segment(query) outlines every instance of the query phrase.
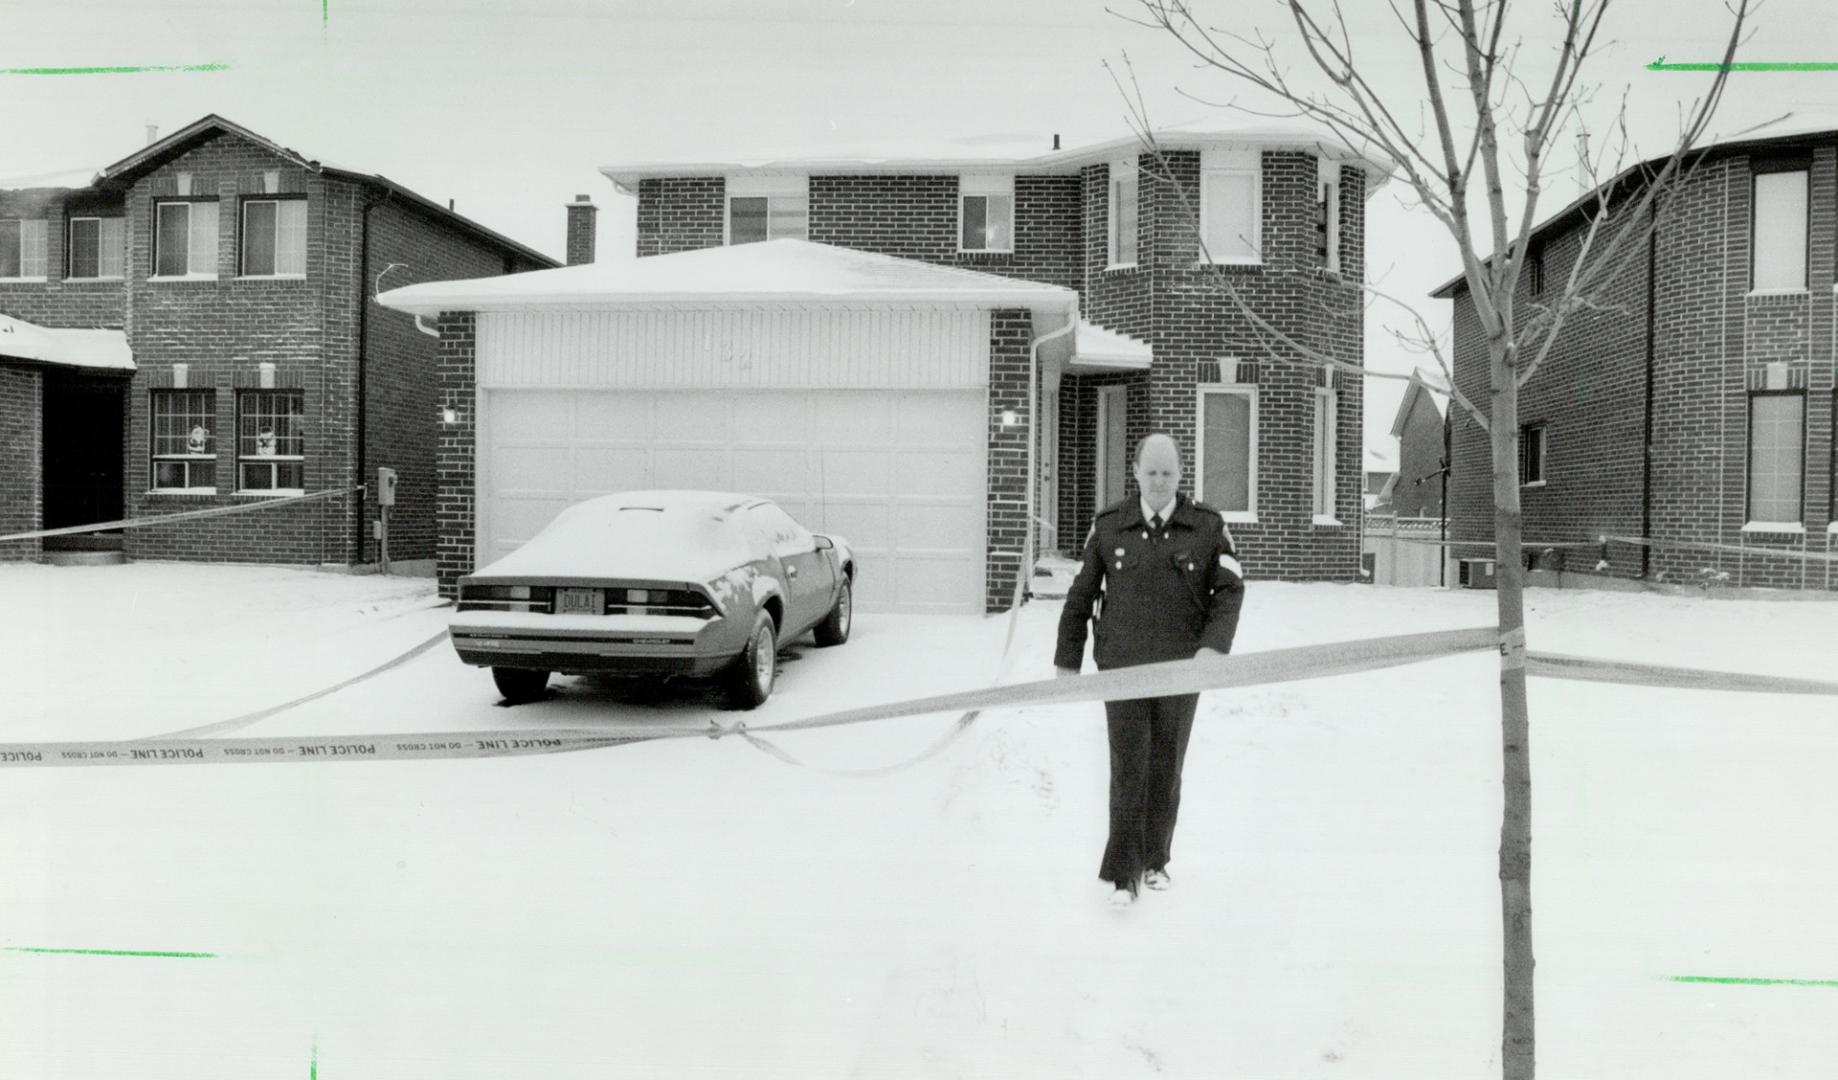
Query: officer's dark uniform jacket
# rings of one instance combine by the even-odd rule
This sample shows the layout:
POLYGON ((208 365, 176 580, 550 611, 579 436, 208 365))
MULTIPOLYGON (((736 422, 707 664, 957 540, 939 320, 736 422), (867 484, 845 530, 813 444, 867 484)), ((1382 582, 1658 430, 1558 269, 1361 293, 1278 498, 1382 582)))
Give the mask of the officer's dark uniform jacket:
POLYGON ((1231 535, 1218 511, 1179 494, 1159 537, 1152 537, 1137 496, 1104 508, 1097 516, 1084 548, 1082 566, 1066 597, 1059 626, 1055 666, 1076 670, 1082 666, 1088 621, 1095 625, 1094 658, 1099 669, 1191 658, 1202 645, 1224 652, 1230 650, 1243 598, 1242 575, 1231 535))

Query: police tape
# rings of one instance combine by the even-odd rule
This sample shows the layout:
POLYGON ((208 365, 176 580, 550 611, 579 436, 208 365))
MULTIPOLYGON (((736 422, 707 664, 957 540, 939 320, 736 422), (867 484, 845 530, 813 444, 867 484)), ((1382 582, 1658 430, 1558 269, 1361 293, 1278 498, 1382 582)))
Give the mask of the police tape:
POLYGON ((146 517, 1 535, 0 542, 19 541, 85 533, 146 527, 274 508, 298 503, 366 491, 365 484, 350 487, 295 495, 268 497, 250 500, 234 505, 146 517))
MULTIPOLYGON (((637 722, 573 728, 355 736, 136 740, 117 742, 0 743, 0 767, 394 760, 444 760, 550 754, 602 748, 658 739, 760 735, 966 710, 1094 702, 1257 686, 1346 675, 1501 647, 1498 629, 1486 627, 1321 644, 1235 655, 1213 655, 870 706, 755 727, 743 723, 696 725, 637 722)), ((1682 689, 1838 696, 1838 682, 1714 671, 1526 652, 1528 676, 1682 689)), ((959 733, 971 717, 964 716, 947 738, 959 733)))
POLYGON ((1838 552, 1822 552, 1758 546, 1746 546, 1707 542, 1662 540, 1616 536, 1604 536, 1603 543, 1617 543, 1648 547, 1726 553, 1748 556, 1792 559, 1817 562, 1838 562, 1838 552))

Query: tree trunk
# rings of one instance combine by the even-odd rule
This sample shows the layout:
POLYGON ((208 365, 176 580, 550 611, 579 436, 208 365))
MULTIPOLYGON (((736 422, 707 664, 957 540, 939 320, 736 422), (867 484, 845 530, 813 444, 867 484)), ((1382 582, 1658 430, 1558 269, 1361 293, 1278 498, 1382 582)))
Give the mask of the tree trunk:
POLYGON ((1519 490, 1517 372, 1510 362, 1511 349, 1502 343, 1491 350, 1492 407, 1491 434, 1495 509, 1497 605, 1501 656, 1500 683, 1504 802, 1499 852, 1504 964, 1502 1068, 1505 1080, 1533 1080, 1535 1073, 1534 985, 1531 896, 1531 785, 1529 751, 1529 715, 1526 685, 1523 593, 1522 524, 1519 490))

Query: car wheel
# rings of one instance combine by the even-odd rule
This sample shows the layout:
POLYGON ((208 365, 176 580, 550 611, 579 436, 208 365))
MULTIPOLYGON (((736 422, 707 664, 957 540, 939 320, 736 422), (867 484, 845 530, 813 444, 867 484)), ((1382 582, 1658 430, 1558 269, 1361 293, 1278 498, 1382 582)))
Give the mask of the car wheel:
POLYGON ((492 667, 492 674, 496 685, 506 702, 513 705, 526 704, 537 700, 544 694, 551 672, 503 667, 492 667))
POLYGON ((749 641, 728 673, 728 703, 736 709, 754 709, 770 696, 776 672, 776 627, 768 612, 761 611, 757 615, 749 641))
POLYGON ((849 639, 852 622, 852 590, 850 580, 844 578, 835 604, 826 617, 814 627, 814 640, 819 647, 829 647, 845 643, 849 639))

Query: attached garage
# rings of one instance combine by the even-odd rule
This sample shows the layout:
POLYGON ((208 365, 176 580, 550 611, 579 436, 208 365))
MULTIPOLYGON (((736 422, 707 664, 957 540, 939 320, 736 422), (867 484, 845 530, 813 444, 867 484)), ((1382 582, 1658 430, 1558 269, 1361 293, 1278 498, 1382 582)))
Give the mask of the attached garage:
POLYGON ((774 241, 490 279, 409 286, 381 297, 387 306, 442 318, 444 398, 454 403, 448 428, 455 462, 470 450, 471 471, 442 472, 442 583, 519 547, 570 502, 636 487, 735 490, 773 498, 809 528, 845 536, 859 556, 858 610, 963 614, 1003 606, 1025 545, 1032 343, 1075 318, 1073 292, 1055 287, 796 241, 774 241))

